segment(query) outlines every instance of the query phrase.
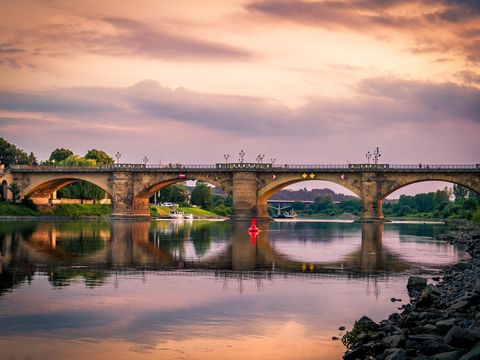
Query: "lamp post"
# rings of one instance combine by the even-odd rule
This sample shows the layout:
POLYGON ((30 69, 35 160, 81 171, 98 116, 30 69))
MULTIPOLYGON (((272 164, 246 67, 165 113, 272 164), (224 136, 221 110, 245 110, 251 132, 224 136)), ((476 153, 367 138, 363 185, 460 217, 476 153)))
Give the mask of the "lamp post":
POLYGON ((273 166, 276 160, 275 158, 271 158, 271 162, 272 166, 273 166))
POLYGON ((144 166, 145 164, 145 167, 148 162, 148 158, 145 156, 143 160, 144 166))
POLYGON ((117 160, 117 164, 119 164, 119 161, 121 157, 121 153, 117 151, 117 154, 116 152, 115 156, 117 160))
POLYGON ((366 156, 367 160, 367 164, 371 163, 370 162, 370 158, 371 160, 372 155, 369 150, 368 152, 367 150, 366 156))
POLYGON ((373 154, 374 156, 374 162, 376 166, 378 162, 378 161, 381 156, 381 154, 379 150, 379 147, 377 147, 373 154))
POLYGON ((229 154, 224 154, 226 168, 228 164, 228 160, 230 156, 229 154))
POLYGON ((266 155, 259 154, 256 159, 257 163, 261 164, 262 163, 265 156, 266 155))
POLYGON ((239 152, 239 160, 240 164, 243 164, 245 155, 245 153, 243 149, 239 152))

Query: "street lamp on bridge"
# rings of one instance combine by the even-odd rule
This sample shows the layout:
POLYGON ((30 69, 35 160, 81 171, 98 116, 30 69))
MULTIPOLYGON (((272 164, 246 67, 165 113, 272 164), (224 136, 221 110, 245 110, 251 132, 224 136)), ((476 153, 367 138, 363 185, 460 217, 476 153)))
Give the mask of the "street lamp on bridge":
POLYGON ((271 158, 271 163, 273 166, 274 162, 275 164, 276 158, 271 158))
POLYGON ((371 160, 372 154, 371 155, 370 151, 367 151, 366 155, 365 155, 367 159, 367 164, 371 163, 370 162, 370 158, 371 160))
POLYGON ((373 154, 374 156, 374 162, 376 166, 378 162, 378 161, 381 156, 381 154, 379 150, 379 147, 377 147, 373 154))
POLYGON ((119 161, 121 157, 121 153, 117 151, 117 154, 116 152, 115 156, 117 160, 117 164, 119 164, 119 161))
POLYGON ((225 162, 226 165, 228 165, 228 160, 230 156, 229 154, 224 154, 225 162))
POLYGON ((240 164, 243 164, 244 160, 245 154, 244 150, 242 149, 239 154, 239 160, 240 164))
POLYGON ((261 164, 262 162, 263 164, 263 160, 265 156, 263 153, 263 155, 259 154, 256 159, 257 163, 261 164))
POLYGON ((148 158, 145 156, 143 160, 144 166, 145 164, 145 167, 148 162, 148 158))

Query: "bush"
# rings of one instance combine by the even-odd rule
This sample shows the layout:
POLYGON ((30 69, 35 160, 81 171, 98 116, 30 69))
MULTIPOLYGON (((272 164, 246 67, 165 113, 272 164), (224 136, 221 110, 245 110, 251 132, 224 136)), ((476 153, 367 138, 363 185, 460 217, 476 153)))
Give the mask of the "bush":
POLYGON ((65 216, 79 217, 86 216, 107 216, 111 215, 112 210, 111 205, 91 204, 60 204, 54 209, 53 213, 54 215, 65 216))
POLYGON ((476 223, 480 224, 480 209, 479 209, 475 211, 472 216, 472 220, 475 224, 476 223))
POLYGON ((37 211, 37 207, 36 204, 30 199, 31 198, 25 197, 21 202, 20 204, 32 210, 37 211))

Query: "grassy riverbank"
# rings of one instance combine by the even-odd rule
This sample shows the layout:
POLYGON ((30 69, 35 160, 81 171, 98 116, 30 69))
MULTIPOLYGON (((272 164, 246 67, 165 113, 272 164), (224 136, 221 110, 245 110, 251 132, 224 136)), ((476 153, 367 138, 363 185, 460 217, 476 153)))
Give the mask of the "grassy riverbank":
MULTIPOLYGON (((221 216, 212 212, 196 207, 178 207, 177 210, 182 212, 185 214, 191 214, 195 217, 202 218, 216 218, 221 216)), ((150 206, 150 212, 151 216, 158 217, 168 217, 170 212, 171 208, 164 206, 150 206)))
POLYGON ((87 217, 96 216, 101 217, 106 216, 110 216, 112 211, 111 209, 111 205, 89 204, 61 204, 51 209, 51 211, 41 211, 22 204, 15 204, 4 202, 0 202, 0 216, 54 216, 77 217, 87 217))
POLYGON ((0 216, 37 216, 44 215, 38 211, 21 204, 15 204, 4 202, 0 202, 0 216))

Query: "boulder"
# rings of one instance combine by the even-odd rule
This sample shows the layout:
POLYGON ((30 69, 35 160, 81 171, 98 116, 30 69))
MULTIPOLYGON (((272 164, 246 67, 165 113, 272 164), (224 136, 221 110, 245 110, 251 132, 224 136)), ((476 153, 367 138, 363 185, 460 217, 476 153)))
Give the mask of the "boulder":
POLYGON ((467 353, 462 356, 461 356, 459 360, 476 360, 480 359, 480 344, 479 342, 476 346, 467 353))
POLYGON ((406 339, 405 336, 401 335, 393 335, 391 336, 385 337, 383 341, 386 347, 389 348, 404 348, 405 346, 406 339))
POLYGON ((480 294, 480 279, 476 279, 476 280, 473 290, 475 293, 480 294))
POLYGON ((419 295, 427 285, 427 279, 422 277, 416 276, 411 276, 408 278, 407 289, 410 297, 415 297, 419 295))
POLYGON ((444 337, 445 342, 450 345, 459 348, 468 348, 474 345, 476 341, 476 336, 466 329, 462 328, 458 326, 453 326, 444 337))
POLYGON ((435 324, 436 327, 441 334, 444 334, 450 330, 458 321, 456 318, 449 318, 449 319, 437 321, 435 324))
POLYGON ((386 357, 385 355, 385 360, 405 360, 406 358, 406 351, 403 349, 390 349, 388 350, 392 350, 386 357))
POLYGON ((433 360, 458 360, 462 354, 462 352, 458 351, 451 351, 449 352, 445 352, 434 355, 430 358, 433 360))
POLYGON ((365 330, 370 331, 374 331, 378 330, 379 326, 379 325, 372 320, 366 316, 363 316, 356 322, 358 326, 365 330))
POLYGON ((437 287, 431 284, 428 284, 423 290, 417 303, 418 306, 422 308, 432 305, 435 300, 438 299, 438 294, 439 296, 440 292, 437 287))

